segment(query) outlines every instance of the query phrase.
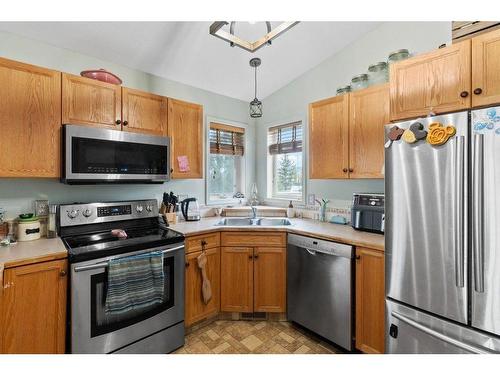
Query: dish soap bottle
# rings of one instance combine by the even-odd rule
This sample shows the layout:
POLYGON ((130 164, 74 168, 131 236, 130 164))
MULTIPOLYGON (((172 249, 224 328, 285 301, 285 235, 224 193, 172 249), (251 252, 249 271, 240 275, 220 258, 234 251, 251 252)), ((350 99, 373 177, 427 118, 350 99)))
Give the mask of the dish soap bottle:
POLYGON ((287 209, 287 217, 289 218, 293 218, 295 216, 295 212, 294 208, 292 204, 292 200, 291 202, 290 200, 289 205, 287 209))

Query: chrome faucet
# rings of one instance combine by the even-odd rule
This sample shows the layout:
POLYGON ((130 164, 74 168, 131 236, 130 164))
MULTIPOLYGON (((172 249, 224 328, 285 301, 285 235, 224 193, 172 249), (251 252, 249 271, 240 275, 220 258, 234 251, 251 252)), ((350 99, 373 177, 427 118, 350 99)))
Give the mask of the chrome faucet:
POLYGON ((252 205, 251 207, 252 211, 252 219, 256 219, 257 215, 257 207, 256 207, 252 205))

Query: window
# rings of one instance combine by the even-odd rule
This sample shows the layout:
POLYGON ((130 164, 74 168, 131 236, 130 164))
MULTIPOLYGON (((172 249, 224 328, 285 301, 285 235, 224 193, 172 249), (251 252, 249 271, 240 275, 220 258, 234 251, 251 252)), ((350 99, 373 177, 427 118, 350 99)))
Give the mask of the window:
POLYGON ((244 151, 245 130, 244 128, 212 122, 210 125, 209 135, 210 151, 208 163, 207 204, 214 204, 234 201, 239 198, 244 194, 243 188, 244 184, 244 151))
POLYGON ((303 141, 302 124, 301 121, 268 128, 268 198, 304 201, 303 158, 303 141))

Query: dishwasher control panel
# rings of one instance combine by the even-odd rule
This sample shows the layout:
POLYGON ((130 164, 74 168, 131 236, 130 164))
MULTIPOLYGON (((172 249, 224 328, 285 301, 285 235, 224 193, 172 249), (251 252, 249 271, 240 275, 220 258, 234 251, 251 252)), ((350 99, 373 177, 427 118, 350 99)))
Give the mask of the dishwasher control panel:
POLYGON ((331 255, 344 257, 347 258, 351 258, 353 255, 353 247, 349 245, 319 239, 310 237, 292 234, 288 234, 288 244, 294 245, 298 247, 302 247, 311 252, 318 252, 331 255))

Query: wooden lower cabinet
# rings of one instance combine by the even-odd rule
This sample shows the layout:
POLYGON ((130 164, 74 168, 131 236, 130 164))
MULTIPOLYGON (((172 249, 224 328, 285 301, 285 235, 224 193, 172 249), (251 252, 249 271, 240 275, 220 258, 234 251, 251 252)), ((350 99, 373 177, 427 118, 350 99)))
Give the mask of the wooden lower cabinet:
POLYGON ((222 247, 221 254, 221 311, 230 312, 253 312, 253 298, 254 294, 253 287, 254 276, 253 271, 253 258, 254 250, 250 247, 222 247))
POLYGON ((384 252, 361 247, 357 247, 356 252, 356 328, 355 336, 357 349, 366 353, 385 353, 385 289, 384 252))
POLYGON ((254 249, 254 312, 284 312, 286 308, 286 248, 268 247, 258 247, 254 249))
POLYGON ((0 298, 0 352, 7 354, 53 354, 65 352, 66 306, 67 296, 67 260, 61 260, 52 261, 4 269, 3 292, 0 298))
POLYGON ((202 251, 186 254, 186 260, 185 283, 185 325, 189 326, 199 321, 212 316, 217 315, 220 310, 220 279, 221 275, 220 268, 220 247, 205 250, 208 262, 206 268, 208 278, 211 284, 212 292, 212 297, 208 304, 204 304, 202 293, 202 277, 201 270, 198 266, 197 260, 198 256, 202 254, 202 251))
POLYGON ((263 247, 223 246, 221 253, 221 311, 228 312, 266 312, 281 313, 286 311, 286 247, 263 247))

